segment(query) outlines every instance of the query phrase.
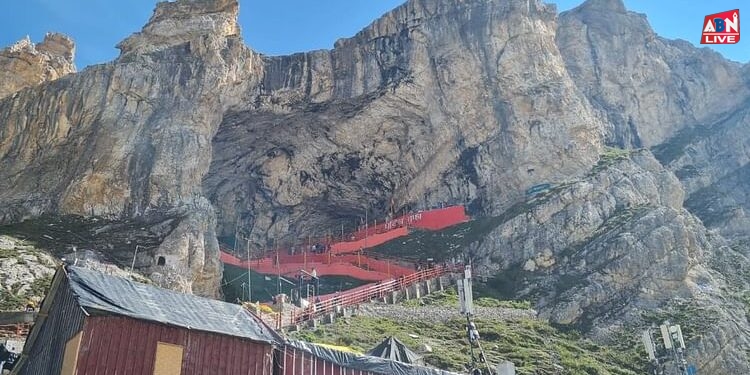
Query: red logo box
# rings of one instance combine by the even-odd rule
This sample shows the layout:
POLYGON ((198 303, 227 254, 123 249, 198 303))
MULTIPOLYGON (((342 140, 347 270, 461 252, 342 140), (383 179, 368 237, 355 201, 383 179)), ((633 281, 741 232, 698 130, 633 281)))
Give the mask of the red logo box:
POLYGON ((739 42, 740 36, 739 9, 736 9, 705 16, 702 32, 701 44, 735 44, 739 42))

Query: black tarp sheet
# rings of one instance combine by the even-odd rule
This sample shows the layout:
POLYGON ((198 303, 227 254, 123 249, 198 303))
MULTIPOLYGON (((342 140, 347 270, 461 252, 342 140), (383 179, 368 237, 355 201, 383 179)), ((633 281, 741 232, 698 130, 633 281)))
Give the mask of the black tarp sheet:
POLYGON ((383 358, 410 364, 421 364, 421 356, 420 356, 411 350, 404 344, 393 336, 390 336, 383 341, 374 348, 367 352, 366 355, 383 358))
POLYGON ((305 342, 293 340, 289 340, 287 345, 311 354, 319 358, 339 365, 344 367, 386 375, 458 375, 456 373, 409 364, 372 356, 354 354, 323 347, 305 342))

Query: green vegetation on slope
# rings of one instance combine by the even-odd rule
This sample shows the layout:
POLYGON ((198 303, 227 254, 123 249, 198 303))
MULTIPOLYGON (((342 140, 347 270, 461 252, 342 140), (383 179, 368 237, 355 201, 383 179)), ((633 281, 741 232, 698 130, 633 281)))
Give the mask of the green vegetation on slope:
MULTIPOLYGON (((487 357, 493 363, 508 359, 516 365, 518 374, 623 374, 646 374, 645 365, 642 360, 645 356, 638 345, 624 345, 620 348, 604 347, 582 338, 574 333, 561 331, 541 321, 530 319, 524 319, 511 321, 478 319, 477 324, 487 357), (556 365, 565 369, 558 372, 556 365)), ((463 371, 470 358, 468 342, 465 338, 465 320, 457 319, 441 322, 414 320, 399 320, 381 317, 356 316, 339 320, 332 324, 290 334, 295 338, 326 344, 346 346, 364 353, 392 334, 415 351, 422 344, 430 345, 433 351, 425 354, 424 360, 429 365, 446 370, 463 371)), ((428 309, 438 306, 455 306, 457 300, 454 292, 427 296, 423 301, 423 308, 428 309)), ((478 304, 486 306, 524 305, 523 302, 500 301, 485 297, 477 299, 478 304)))
POLYGON ((29 288, 29 289, 22 293, 19 292, 20 284, 13 286, 10 291, 0 288, 0 311, 14 311, 23 310, 28 302, 31 300, 40 300, 44 297, 52 282, 52 276, 45 277, 34 279, 29 288))
POLYGON ((30 300, 39 301, 44 297, 52 281, 52 275, 37 278, 27 276, 27 267, 46 267, 54 270, 55 265, 49 256, 34 246, 28 243, 9 236, 0 235, 0 282, 0 311, 7 311, 22 310, 30 300), (11 277, 11 272, 16 277, 11 277))

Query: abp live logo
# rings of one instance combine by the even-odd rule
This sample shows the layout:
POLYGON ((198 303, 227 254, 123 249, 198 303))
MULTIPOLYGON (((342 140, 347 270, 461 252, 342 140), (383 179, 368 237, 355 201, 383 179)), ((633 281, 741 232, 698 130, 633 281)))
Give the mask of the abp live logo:
POLYGON ((705 16, 701 41, 701 44, 735 44, 739 42, 740 38, 739 9, 736 9, 705 16))

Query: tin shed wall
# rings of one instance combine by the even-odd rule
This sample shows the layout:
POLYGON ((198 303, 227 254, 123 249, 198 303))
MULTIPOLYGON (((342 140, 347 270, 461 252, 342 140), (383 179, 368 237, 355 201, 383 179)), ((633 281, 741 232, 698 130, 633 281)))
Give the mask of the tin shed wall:
MULTIPOLYGON (((37 335, 32 339, 26 341, 33 346, 30 348, 24 348, 24 352, 28 352, 28 358, 22 365, 19 375, 39 375, 60 374, 66 342, 77 334, 83 327, 85 315, 77 303, 69 287, 68 279, 59 273, 56 277, 60 284, 55 286, 50 292, 54 297, 49 311, 42 321, 38 319, 40 326, 32 328, 32 335, 37 335)), ((47 305, 47 300, 42 305, 47 305)))
POLYGON ((282 363, 283 375, 385 375, 362 370, 343 367, 331 362, 324 360, 302 350, 287 346, 284 352, 283 365, 282 363))
POLYGON ((271 375, 273 349, 271 345, 234 337, 182 328, 117 316, 99 316, 87 318, 84 325, 84 334, 78 357, 77 375, 124 374, 153 374, 157 343, 162 342, 181 346, 183 353, 181 374, 189 375, 271 375))

